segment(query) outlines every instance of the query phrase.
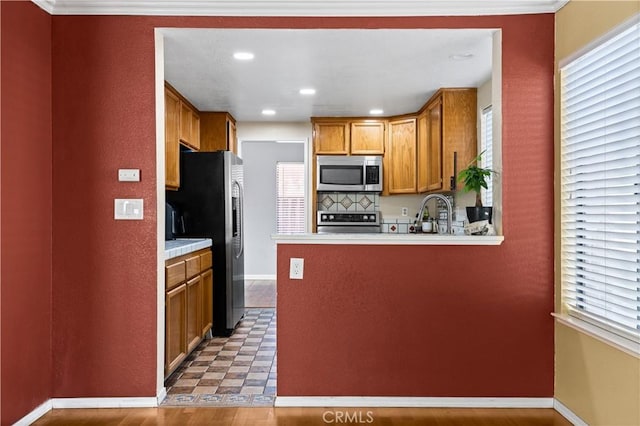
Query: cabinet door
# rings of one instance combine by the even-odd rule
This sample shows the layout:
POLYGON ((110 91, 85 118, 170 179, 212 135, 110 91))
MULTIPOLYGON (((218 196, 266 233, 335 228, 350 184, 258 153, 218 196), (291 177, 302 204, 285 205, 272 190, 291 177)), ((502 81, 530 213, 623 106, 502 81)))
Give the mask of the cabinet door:
POLYGON ((349 124, 346 122, 332 122, 330 123, 314 123, 314 148, 316 154, 349 154, 349 124))
POLYGON ((228 118, 227 123, 228 132, 227 130, 227 140, 228 150, 236 154, 238 153, 237 146, 237 142, 236 123, 229 119, 228 118))
POLYGON ((192 111, 191 123, 190 140, 190 144, 194 150, 200 150, 200 119, 197 113, 192 111))
POLYGON ((202 295, 202 337, 212 328, 213 314, 213 277, 212 270, 210 269, 202 273, 202 284, 203 288, 202 295))
POLYGON ((167 89, 165 89, 165 181, 166 187, 170 189, 177 189, 180 184, 179 155, 179 133, 180 111, 180 101, 177 96, 167 89))
POLYGON ((187 352, 191 352, 201 341, 202 321, 202 276, 198 275, 186 283, 187 301, 186 337, 187 345, 187 352))
POLYGON ((450 189, 451 178, 455 176, 459 171, 467 166, 477 155, 477 89, 449 89, 443 90, 442 101, 442 169, 443 187, 446 191, 450 189), (454 155, 457 160, 454 167, 454 155))
POLYGON ((389 180, 389 193, 416 193, 417 188, 416 183, 416 119, 412 118, 389 122, 389 148, 388 152, 389 158, 388 166, 389 170, 388 174, 389 180))
POLYGON ((428 110, 428 132, 426 158, 427 164, 427 174, 426 189, 428 191, 441 189, 443 185, 442 166, 442 102, 438 99, 428 110))
POLYGON ((358 155, 365 155, 384 154, 384 137, 385 127, 383 122, 377 122, 352 122, 350 128, 351 144, 350 148, 351 154, 358 155))
POLYGON ((187 352, 186 335, 186 320, 187 300, 186 285, 184 284, 166 293, 165 304, 165 375, 167 375, 177 367, 186 357, 187 352))
POLYGON ((428 189, 428 131, 428 111, 424 110, 418 117, 417 122, 417 190, 419 193, 426 192, 428 189))
POLYGON ((191 140, 192 123, 192 110, 188 105, 181 101, 180 106, 180 141, 186 144, 190 144, 191 140))

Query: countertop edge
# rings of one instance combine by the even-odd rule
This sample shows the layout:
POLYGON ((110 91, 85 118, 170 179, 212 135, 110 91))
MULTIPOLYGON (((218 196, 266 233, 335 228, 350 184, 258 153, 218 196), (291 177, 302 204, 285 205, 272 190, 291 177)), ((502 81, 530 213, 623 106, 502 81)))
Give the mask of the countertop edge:
POLYGON ((194 241, 187 241, 190 239, 181 239, 185 243, 179 247, 174 248, 170 249, 165 249, 165 261, 206 248, 212 247, 212 239, 194 239, 194 241))
POLYGON ((450 236, 442 235, 400 234, 307 234, 272 234, 271 238, 278 244, 323 244, 346 245, 494 245, 492 246, 501 245, 504 240, 504 236, 450 236))

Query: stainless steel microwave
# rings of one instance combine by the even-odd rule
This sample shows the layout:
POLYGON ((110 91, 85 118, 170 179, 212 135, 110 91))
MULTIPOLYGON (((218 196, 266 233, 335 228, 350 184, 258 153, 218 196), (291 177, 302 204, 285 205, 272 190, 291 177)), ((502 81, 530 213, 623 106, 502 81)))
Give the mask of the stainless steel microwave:
POLYGON ((317 191, 338 191, 345 192, 349 191, 358 192, 381 192, 383 183, 382 166, 382 156, 334 156, 325 155, 321 156, 317 156, 317 191))

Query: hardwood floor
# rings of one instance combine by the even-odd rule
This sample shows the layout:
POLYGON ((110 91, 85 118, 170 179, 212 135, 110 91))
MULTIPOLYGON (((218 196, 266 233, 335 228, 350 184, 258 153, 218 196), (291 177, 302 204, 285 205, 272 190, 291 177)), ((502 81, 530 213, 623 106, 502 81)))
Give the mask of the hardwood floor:
POLYGON ((245 280, 245 307, 252 308, 276 307, 276 282, 273 280, 245 280))
POLYGON ((356 424, 416 426, 420 425, 451 426, 571 426, 569 422, 552 409, 510 409, 412 408, 190 408, 96 409, 77 409, 53 410, 34 423, 34 425, 158 425, 257 426, 283 426, 345 424, 356 424))

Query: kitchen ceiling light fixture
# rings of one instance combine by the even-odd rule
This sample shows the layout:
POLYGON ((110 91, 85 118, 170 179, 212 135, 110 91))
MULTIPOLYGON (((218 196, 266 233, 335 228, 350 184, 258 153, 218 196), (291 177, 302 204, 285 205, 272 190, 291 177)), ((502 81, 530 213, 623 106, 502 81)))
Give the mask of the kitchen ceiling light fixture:
POLYGON ((453 54, 449 56, 449 59, 453 61, 463 61, 471 59, 474 57, 474 54, 470 53, 465 53, 461 54, 453 54))
POLYGON ((312 88, 303 88, 299 90, 299 93, 302 95, 314 95, 316 92, 316 90, 312 88))
POLYGON ((381 115, 385 112, 381 109, 371 109, 369 112, 370 115, 381 115))
POLYGON ((271 116, 276 114, 276 111, 272 109, 263 109, 262 112, 263 115, 266 115, 271 116))
POLYGON ((254 54, 250 52, 237 52, 233 54, 233 57, 237 60, 246 61, 254 59, 254 54))

